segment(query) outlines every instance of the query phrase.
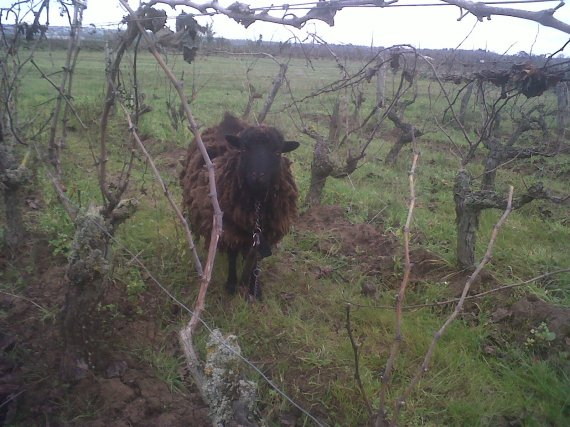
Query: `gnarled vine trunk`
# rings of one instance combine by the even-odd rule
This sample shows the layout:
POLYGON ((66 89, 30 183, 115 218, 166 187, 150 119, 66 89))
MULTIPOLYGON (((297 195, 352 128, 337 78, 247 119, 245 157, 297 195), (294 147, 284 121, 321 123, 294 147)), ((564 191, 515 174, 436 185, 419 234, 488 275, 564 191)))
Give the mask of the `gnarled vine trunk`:
POLYGON ((25 234, 25 228, 22 216, 23 194, 24 185, 28 182, 29 172, 25 165, 25 157, 23 163, 18 165, 13 153, 14 145, 8 142, 8 138, 4 138, 1 134, 2 129, 0 127, 0 188, 2 189, 4 205, 5 224, 3 225, 4 245, 6 249, 12 252, 17 250, 22 241, 25 234))
POLYGON ((65 348, 61 366, 63 378, 68 381, 73 381, 83 378, 93 366, 92 354, 94 349, 92 339, 96 334, 98 326, 92 322, 93 314, 102 298, 105 287, 109 265, 107 258, 109 248, 110 232, 104 219, 96 208, 91 207, 88 212, 77 217, 76 222, 76 231, 69 260, 67 272, 68 286, 62 320, 62 332, 65 348))
POLYGON ((465 121, 466 117, 467 111, 473 91, 474 83, 470 83, 466 88, 465 92, 462 97, 460 107, 458 119, 463 126, 467 125, 465 121))
POLYGON ((456 215, 457 238, 456 245, 457 262, 460 267, 465 268, 470 268, 474 266, 475 262, 475 249, 477 232, 479 225, 480 210, 474 206, 467 200, 471 193, 471 177, 466 170, 460 170, 456 176, 454 188, 454 196, 456 215))
POLYGON ((327 179, 333 170, 333 166, 330 161, 328 155, 328 146, 327 141, 325 138, 318 136, 316 140, 311 167, 311 177, 308 191, 306 196, 305 203, 310 206, 318 205, 321 203, 322 195, 327 179))
POLYGON ((568 83, 566 82, 562 82, 557 85, 556 89, 557 99, 557 129, 558 137, 559 141, 565 137, 568 124, 568 117, 570 113, 569 100, 570 97, 568 83))

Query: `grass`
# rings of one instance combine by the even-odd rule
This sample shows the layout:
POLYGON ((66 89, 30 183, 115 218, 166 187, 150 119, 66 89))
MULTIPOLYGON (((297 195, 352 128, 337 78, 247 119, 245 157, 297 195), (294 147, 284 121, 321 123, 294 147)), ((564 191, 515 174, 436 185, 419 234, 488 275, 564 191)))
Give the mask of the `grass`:
MULTIPOLYGON (((294 399, 335 426, 365 425, 367 414, 354 382, 353 354, 344 326, 344 301, 370 306, 371 300, 361 295, 360 285, 367 280, 382 286, 377 304, 394 304, 394 284, 402 273, 399 254, 390 277, 367 277, 332 245, 327 253, 316 250, 319 239, 335 239, 334 232, 324 235, 294 232, 285 238, 277 255, 262 262, 266 281, 264 303, 252 305, 224 294, 225 256, 219 254, 207 303, 206 322, 238 336, 243 353, 294 399), (344 274, 316 278, 312 270, 327 265, 344 274)), ((569 376, 554 363, 538 360, 522 345, 502 339, 504 333, 488 321, 489 313, 481 312, 455 322, 439 344, 431 368, 407 403, 401 419, 401 425, 449 425, 492 426, 514 421, 529 425, 563 425, 568 418, 569 376), (483 352, 493 341, 502 358, 483 352)), ((134 300, 152 284, 144 280, 124 247, 144 262, 157 278, 190 305, 196 293, 192 263, 182 233, 144 161, 137 157, 128 196, 140 200, 136 214, 119 228, 114 254, 116 276, 134 300)), ((497 242, 491 272, 506 283, 567 266, 570 232, 567 209, 538 202, 512 213, 497 242), (539 216, 540 207, 551 210, 549 219, 539 216)), ((350 221, 381 224, 385 231, 400 236, 407 210, 409 155, 405 148, 395 166, 387 166, 382 162, 390 147, 386 140, 375 140, 363 165, 348 179, 328 179, 322 203, 342 205, 350 221)), ((453 179, 459 163, 447 148, 447 139, 438 132, 421 141, 422 154, 417 177, 418 205, 414 213, 413 235, 421 235, 421 246, 437 254, 447 266, 453 265, 455 243, 453 179)), ((97 146, 97 122, 104 91, 103 53, 83 51, 78 62, 74 103, 90 130, 71 132, 64 160, 65 181, 70 183, 68 194, 73 203, 86 207, 90 202, 101 203, 90 146, 97 146)), ((254 61, 245 57, 208 56, 189 66, 173 56, 168 59, 179 76, 184 72, 186 91, 197 90, 191 106, 200 124, 208 125, 218 121, 224 110, 242 111, 246 103, 245 70, 254 61)), ((191 136, 185 128, 173 129, 166 114, 166 99, 177 100, 149 54, 140 54, 140 85, 153 111, 142 117, 139 131, 156 142, 150 147, 155 156, 186 145, 191 136)), ((361 364, 363 384, 376 405, 381 373, 394 335, 393 311, 367 307, 353 309, 354 335, 363 342, 361 364)), ((414 374, 432 336, 449 312, 445 307, 406 312, 401 356, 397 363, 389 401, 396 399, 414 374)), ((74 231, 55 199, 47 181, 42 178, 40 183, 46 208, 27 222, 51 236, 53 251, 64 254, 74 231)), ((312 142, 296 131, 288 115, 281 112, 288 102, 285 92, 280 94, 268 121, 287 129, 287 136, 304 144, 289 156, 295 161, 294 170, 302 198, 308 189, 312 142)), ((320 60, 315 72, 299 60, 291 60, 288 73, 297 97, 336 77, 334 63, 320 60)), ((163 348, 143 348, 138 353, 174 391, 185 390, 178 372, 181 361, 163 348)), ((118 109, 110 128, 110 175, 117 174, 123 166, 122 155, 128 149, 126 125, 118 109)), ((29 69, 22 99, 28 111, 54 95, 48 84, 29 69)), ((559 304, 570 305, 570 274, 553 277, 546 287, 536 286, 527 289, 559 304)), ((422 303, 451 297, 445 284, 426 280, 408 291, 408 303, 422 303)), ((542 179, 555 190, 568 190, 560 174, 568 171, 568 159, 548 159, 540 171, 542 179)), ((273 421, 290 407, 262 380, 262 412, 273 421)), ((273 61, 258 59, 250 76, 258 90, 268 90, 278 67, 273 61)), ((482 215, 477 252, 481 257, 492 228, 501 212, 488 210, 482 215)), ((45 72, 56 71, 64 54, 57 51, 38 55, 36 60, 45 72)), ((517 192, 522 192, 525 184, 511 169, 500 172, 499 186, 514 182, 517 192)), ((327 115, 330 101, 313 98, 304 105, 308 112, 327 115)), ((425 120, 428 103, 424 98, 409 110, 411 120, 425 120)), ((175 170, 163 170, 175 197, 180 198, 175 170)), ((125 64, 122 76, 127 83, 132 79, 132 68, 125 64)), ((481 165, 473 165, 473 174, 480 173, 481 165)), ((206 336, 199 337, 202 349, 206 336)), ((426 82, 419 93, 426 93, 426 82)))
POLYGON ((146 348, 139 350, 137 355, 141 361, 148 364, 153 367, 157 375, 157 378, 161 379, 169 388, 171 392, 184 393, 187 391, 185 386, 180 367, 184 362, 181 357, 175 357, 167 349, 163 348, 146 348))

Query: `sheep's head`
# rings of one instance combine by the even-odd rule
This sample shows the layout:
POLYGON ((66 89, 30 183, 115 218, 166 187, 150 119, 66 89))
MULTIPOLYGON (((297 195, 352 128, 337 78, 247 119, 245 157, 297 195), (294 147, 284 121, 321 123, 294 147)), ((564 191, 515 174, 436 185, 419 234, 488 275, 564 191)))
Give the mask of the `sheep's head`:
POLYGON ((226 139, 230 145, 240 150, 240 157, 239 174, 254 197, 262 199, 275 184, 279 178, 281 167, 281 154, 295 150, 300 144, 295 141, 285 141, 281 133, 273 127, 259 126, 257 127, 250 127, 242 131, 238 136, 232 135, 226 135, 226 139))

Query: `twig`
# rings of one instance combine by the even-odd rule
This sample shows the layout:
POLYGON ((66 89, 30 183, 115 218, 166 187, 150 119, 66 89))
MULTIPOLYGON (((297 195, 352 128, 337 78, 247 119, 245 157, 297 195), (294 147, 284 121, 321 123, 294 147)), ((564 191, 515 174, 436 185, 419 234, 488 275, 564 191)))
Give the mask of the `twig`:
POLYGON ((387 390, 391 380, 392 372, 399 350, 402 340, 402 317, 403 305, 406 288, 408 284, 412 266, 411 266, 409 245, 410 239, 410 230, 416 198, 414 177, 417 164, 419 157, 419 153, 415 152, 413 157, 412 166, 409 175, 410 199, 407 218, 404 228, 404 252, 405 262, 404 275, 400 287, 396 303, 396 331, 384 372, 381 377, 381 382, 379 406, 375 422, 375 427, 385 425, 386 419, 386 400, 387 390))
POLYGON ((216 182, 214 168, 201 137, 199 129, 192 112, 182 84, 167 65, 143 27, 136 13, 129 5, 126 0, 118 0, 129 13, 131 20, 136 24, 138 31, 144 39, 150 51, 173 85, 179 96, 187 118, 189 127, 195 138, 195 142, 202 155, 208 171, 211 202, 214 210, 212 230, 207 260, 201 276, 199 292, 190 321, 186 326, 179 331, 179 338, 186 357, 188 367, 201 392, 202 396, 206 396, 202 388, 203 376, 199 368, 200 364, 198 356, 193 345, 193 333, 201 321, 201 316, 205 306, 205 298, 211 278, 218 242, 222 229, 222 214, 217 197, 216 182))
POLYGON ((508 16, 525 20, 533 21, 545 26, 551 27, 566 33, 570 34, 570 25, 553 17, 557 9, 564 5, 563 1, 555 8, 537 11, 530 11, 504 7, 497 7, 467 0, 441 0, 446 3, 458 6, 462 10, 466 10, 465 14, 470 13, 474 15, 479 21, 483 21, 484 18, 489 19, 494 15, 508 16))
POLYGON ((75 116, 81 126, 85 130, 89 129, 83 122, 80 117, 70 100, 68 96, 64 93, 61 90, 39 67, 33 59, 30 61, 32 64, 37 69, 41 76, 43 78, 51 84, 58 92, 60 97, 64 100, 71 110, 75 116))
POLYGON ((391 425, 396 426, 397 420, 400 412, 406 401, 413 389, 419 382, 425 373, 428 371, 430 362, 437 344, 447 328, 455 319, 459 314, 462 309, 468 293, 471 286, 484 267, 492 259, 493 248, 500 229, 506 220, 512 209, 512 204, 514 188, 510 185, 508 198, 507 207, 499 220, 495 225, 490 239, 487 248, 485 255, 473 273, 469 278, 464 286, 462 294, 456 306, 454 311, 447 319, 438 331, 435 333, 427 352, 421 365, 410 383, 395 404, 394 413, 391 425))
MULTIPOLYGON (((79 209, 74 206, 71 201, 66 194, 66 190, 63 184, 58 177, 53 174, 50 167, 46 167, 45 171, 50 179, 60 201, 64 209, 69 216, 73 222, 77 216, 79 209)), ((37 154, 39 159, 43 158, 41 153, 39 149, 36 144, 32 144, 37 154)))
POLYGON ((285 77, 288 67, 288 63, 279 63, 279 70, 277 74, 274 79, 272 88, 266 99, 262 110, 258 116, 256 121, 260 124, 263 123, 270 109, 281 86, 285 77))
POLYGON ((366 405, 370 418, 372 417, 373 411, 372 406, 364 388, 360 375, 359 361, 360 357, 360 352, 359 352, 361 344, 356 342, 352 332, 352 329, 350 315, 351 304, 349 303, 345 305, 346 315, 346 327, 349 337, 353 351, 354 359, 354 367, 355 371, 354 375, 362 397, 366 405))
MULTIPOLYGON (((109 189, 107 185, 107 169, 108 155, 107 138, 109 122, 109 118, 112 108, 115 103, 115 98, 118 92, 116 82, 119 72, 121 62, 125 52, 135 39, 137 32, 133 25, 128 25, 126 31, 121 37, 120 42, 117 48, 114 59, 107 69, 107 79, 106 92, 100 124, 99 153, 99 157, 96 162, 99 178, 99 185, 105 207, 105 214, 109 214, 119 202, 120 197, 122 193, 113 194, 109 189)), ((122 184, 119 189, 124 188, 122 184)))
POLYGON ((218 202, 214 166, 210 159, 205 146, 202 140, 198 125, 195 120, 182 84, 167 65, 143 27, 135 13, 125 0, 120 0, 121 4, 127 9, 138 28, 148 46, 150 51, 171 82, 178 93, 187 117, 189 127, 195 138, 195 141, 204 159, 209 175, 209 184, 211 201, 214 211, 212 233, 210 240, 210 245, 207 259, 202 276, 199 294, 196 303, 193 315, 188 326, 190 329, 190 336, 199 323, 199 318, 205 306, 205 296, 210 282, 216 253, 217 245, 222 229, 222 212, 218 202))
POLYGON ((131 116, 125 106, 121 102, 121 106, 126 116, 131 134, 139 148, 146 158, 149 163, 162 190, 169 203, 180 221, 185 232, 186 239, 189 247, 191 249, 198 274, 201 276, 203 275, 203 269, 187 222, 182 213, 173 199, 152 158, 146 149, 139 136, 133 123, 131 116))
MULTIPOLYGON (((57 178, 61 180, 62 171, 61 168, 61 157, 62 141, 56 142, 56 138, 60 121, 64 127, 68 117, 61 117, 62 109, 62 100, 69 106, 69 99, 71 95, 71 85, 69 84, 68 93, 66 93, 66 88, 73 72, 72 63, 74 66, 73 57, 74 53, 78 47, 80 36, 80 30, 82 26, 83 10, 84 5, 79 0, 72 3, 74 8, 73 17, 73 21, 69 15, 70 30, 67 53, 59 88, 44 74, 40 71, 43 77, 55 87, 58 92, 58 96, 53 109, 53 114, 48 143, 48 156, 57 178)), ((86 129, 85 125, 79 120, 83 128, 86 129)), ((39 67, 32 61, 32 62, 39 71, 39 67)))
POLYGON ((0 408, 4 407, 6 405, 17 398, 18 397, 26 391, 27 390, 20 390, 18 393, 10 395, 9 396, 7 399, 0 404, 0 408))
POLYGON ((0 293, 16 298, 21 299, 32 304, 38 308, 43 312, 46 313, 50 313, 49 310, 32 300, 24 296, 15 294, 1 290, 0 289, 0 293))

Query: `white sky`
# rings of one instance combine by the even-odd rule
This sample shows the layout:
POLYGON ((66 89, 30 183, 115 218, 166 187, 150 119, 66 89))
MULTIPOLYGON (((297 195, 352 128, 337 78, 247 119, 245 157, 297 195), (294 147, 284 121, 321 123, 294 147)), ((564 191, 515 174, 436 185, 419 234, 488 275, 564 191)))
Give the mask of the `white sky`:
MULTIPOLYGON (((539 54, 548 54, 558 50, 570 38, 568 34, 524 20, 509 17, 493 16, 491 21, 478 22, 472 34, 461 44, 476 23, 474 16, 468 16, 458 23, 459 9, 451 6, 439 7, 411 7, 363 8, 345 9, 336 13, 334 28, 320 21, 309 21, 302 31, 274 24, 256 22, 246 30, 238 23, 223 16, 197 18, 201 25, 213 21, 216 35, 231 39, 245 39, 256 40, 262 33, 264 41, 282 41, 291 37, 293 31, 302 39, 307 32, 314 32, 330 43, 387 46, 404 43, 423 48, 455 48, 459 45, 465 49, 486 49, 501 53, 505 52, 516 53, 522 50, 539 54)), ((120 21, 125 13, 118 0, 88 0, 88 6, 84 16, 84 24, 109 25, 120 21)), ((273 0, 240 0, 252 7, 308 2, 308 0, 277 1, 273 0)), ((528 10, 541 10, 555 7, 559 2, 554 2, 506 6, 513 8, 524 8, 528 10)), ((565 23, 570 23, 570 5, 566 4, 554 16, 565 23)), ((422 2, 437 3, 437 0, 400 0, 397 4, 417 4, 422 2)), ((179 12, 167 7, 167 15, 174 18, 179 12)), ((228 6, 236 0, 218 0, 221 5, 228 6)), ((12 0, 0 0, 0 6, 4 7, 11 4, 12 0)), ((137 8, 139 0, 129 0, 130 7, 137 8)), ((64 25, 52 17, 51 25, 64 25)), ((563 53, 570 57, 570 45, 563 53)), ((305 14, 301 9, 299 15, 305 14)), ((172 19, 170 25, 175 26, 172 19)))

